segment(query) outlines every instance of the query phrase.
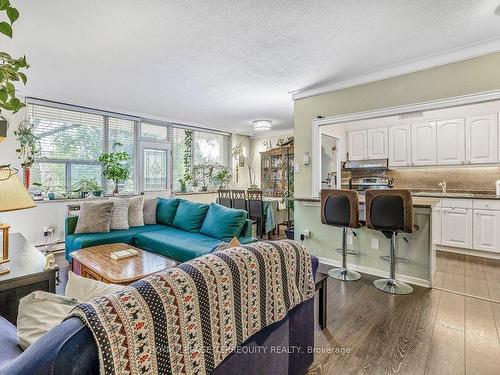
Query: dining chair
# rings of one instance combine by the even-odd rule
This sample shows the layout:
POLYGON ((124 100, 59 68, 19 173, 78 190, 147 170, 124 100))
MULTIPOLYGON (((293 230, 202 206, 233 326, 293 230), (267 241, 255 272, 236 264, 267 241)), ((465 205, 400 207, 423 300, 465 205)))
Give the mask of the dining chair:
POLYGON ((246 195, 246 191, 244 190, 231 190, 231 196, 232 208, 245 210, 248 214, 248 209, 246 195))
MULTIPOLYGON (((248 210, 250 219, 256 224, 257 236, 262 239, 265 232, 265 223, 266 225, 264 210, 263 199, 263 195, 262 191, 255 191, 247 191, 248 203, 248 210)), ((268 233, 268 239, 270 239, 270 233, 268 233)))
POLYGON ((218 203, 223 206, 230 208, 232 208, 231 190, 225 190, 219 189, 218 192, 218 203))

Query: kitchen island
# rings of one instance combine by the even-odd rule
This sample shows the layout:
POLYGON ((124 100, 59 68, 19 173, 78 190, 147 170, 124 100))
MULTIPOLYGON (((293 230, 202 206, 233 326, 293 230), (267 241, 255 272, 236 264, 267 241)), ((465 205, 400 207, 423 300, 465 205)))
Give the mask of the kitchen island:
MULTIPOLYGON (((432 240, 432 207, 439 204, 440 199, 429 197, 413 197, 415 220, 418 230, 410 234, 400 234, 397 238, 397 256, 409 259, 407 263, 398 263, 395 268, 398 278, 409 283, 426 287, 432 287, 432 282, 435 266, 435 247, 432 240)), ((322 224, 320 217, 320 199, 316 197, 295 197, 294 213, 295 217, 301 217, 301 221, 296 221, 295 230, 296 239, 300 241, 300 235, 308 229, 312 235, 304 240, 305 246, 315 255, 319 257, 321 263, 326 266, 340 266, 342 255, 337 249, 341 248, 342 240, 342 229, 322 224)), ((363 227, 358 229, 349 230, 347 242, 348 248, 358 250, 359 255, 348 255, 348 265, 359 272, 387 278, 389 272, 389 262, 379 257, 388 255, 390 242, 382 233, 363 227)), ((360 194, 360 219, 364 219, 364 196, 360 194)))

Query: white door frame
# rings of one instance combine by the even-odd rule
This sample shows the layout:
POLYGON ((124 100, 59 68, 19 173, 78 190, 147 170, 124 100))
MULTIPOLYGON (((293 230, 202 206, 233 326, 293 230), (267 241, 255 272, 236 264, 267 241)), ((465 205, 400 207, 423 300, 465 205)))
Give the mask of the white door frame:
MULTIPOLYGON (((320 138, 321 132, 319 127, 323 126, 337 124, 346 122, 392 116, 412 112, 434 110, 496 100, 500 100, 500 90, 494 90, 479 93, 429 101, 373 110, 314 119, 312 123, 312 197, 319 197, 321 186, 321 142, 320 138)), ((339 156, 338 161, 338 169, 337 188, 341 187, 341 176, 339 167, 341 161, 339 156)), ((340 156, 342 155, 340 147, 340 142, 338 148, 340 156)))

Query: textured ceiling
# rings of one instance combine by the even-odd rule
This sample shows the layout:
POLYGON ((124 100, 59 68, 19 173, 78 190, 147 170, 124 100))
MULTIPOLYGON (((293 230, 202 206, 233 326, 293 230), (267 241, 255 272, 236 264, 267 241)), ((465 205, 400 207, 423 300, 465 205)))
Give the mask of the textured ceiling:
POLYGON ((29 71, 29 85, 22 89, 22 94, 133 114, 145 114, 149 116, 247 133, 251 131, 251 121, 258 118, 272 118, 276 129, 292 128, 293 104, 289 92, 346 79, 452 49, 500 37, 500 17, 493 13, 500 1, 476 0, 310 0, 292 1, 180 0, 174 1, 104 0, 10 0, 20 11, 21 17, 15 25, 14 39, 0 46, 15 54, 26 54, 32 66, 29 71))

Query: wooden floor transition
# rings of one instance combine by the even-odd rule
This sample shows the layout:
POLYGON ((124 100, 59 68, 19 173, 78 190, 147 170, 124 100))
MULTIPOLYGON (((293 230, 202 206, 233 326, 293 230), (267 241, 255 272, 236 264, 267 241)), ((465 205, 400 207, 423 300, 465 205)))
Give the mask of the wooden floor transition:
POLYGON ((363 275, 362 279, 356 282, 345 282, 329 279, 328 314, 329 324, 323 332, 317 325, 315 336, 315 346, 331 351, 316 354, 314 363, 307 374, 479 374, 483 375, 500 373, 500 304, 440 290, 416 287, 413 294, 405 296, 394 296, 379 291, 373 287, 372 283, 375 278, 363 275), (349 353, 342 354, 331 348, 343 349, 349 353))
POLYGON ((493 300, 500 303, 500 260, 489 259, 440 251, 436 252, 436 269, 434 282, 434 286, 442 289, 493 300))

